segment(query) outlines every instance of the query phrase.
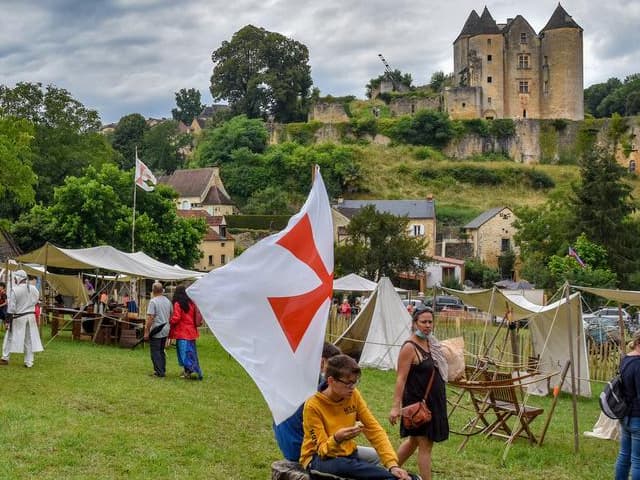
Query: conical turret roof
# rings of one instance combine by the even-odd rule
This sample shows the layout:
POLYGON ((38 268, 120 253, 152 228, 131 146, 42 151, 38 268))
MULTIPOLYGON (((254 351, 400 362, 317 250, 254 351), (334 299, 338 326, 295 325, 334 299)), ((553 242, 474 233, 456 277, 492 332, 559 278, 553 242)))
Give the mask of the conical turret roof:
POLYGON ((460 38, 464 36, 470 36, 474 35, 480 22, 480 18, 475 10, 472 10, 463 27, 462 30, 456 39, 456 42, 460 38))
POLYGON ((479 29, 481 30, 476 34, 498 34, 502 32, 491 15, 486 5, 480 18, 479 29))
POLYGON ((575 28, 581 30, 583 30, 564 9, 559 2, 558 5, 547 24, 541 31, 541 33, 548 30, 563 28, 575 28))

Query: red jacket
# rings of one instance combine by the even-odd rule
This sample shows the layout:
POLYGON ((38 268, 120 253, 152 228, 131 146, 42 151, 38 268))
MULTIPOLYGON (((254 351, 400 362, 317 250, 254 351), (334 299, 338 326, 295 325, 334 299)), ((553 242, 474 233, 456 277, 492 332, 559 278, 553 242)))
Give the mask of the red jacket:
POLYGON ((169 338, 187 340, 194 340, 199 337, 199 333, 195 323, 196 310, 195 306, 191 301, 189 311, 184 313, 178 302, 174 303, 173 313, 170 322, 171 329, 170 330, 169 338))

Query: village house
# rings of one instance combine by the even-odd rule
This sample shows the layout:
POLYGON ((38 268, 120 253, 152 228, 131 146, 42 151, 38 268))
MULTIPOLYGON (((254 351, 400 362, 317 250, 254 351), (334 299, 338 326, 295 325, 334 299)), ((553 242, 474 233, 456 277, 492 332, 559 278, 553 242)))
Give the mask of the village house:
POLYGON ((472 220, 463 227, 468 239, 472 246, 473 257, 478 259, 488 266, 493 267, 498 267, 498 260, 500 256, 507 252, 513 251, 517 254, 518 252, 513 239, 516 232, 514 225, 516 217, 511 209, 507 207, 497 207, 484 212, 472 220))
POLYGON ((197 270, 204 271, 209 271, 226 264, 234 258, 235 246, 235 240, 227 231, 226 221, 224 216, 213 216, 204 210, 177 210, 178 215, 183 218, 199 218, 204 219, 208 227, 200 245, 200 250, 203 254, 201 258, 194 266, 197 270))
MULTIPOLYGON (((343 218, 350 219, 362 208, 372 204, 378 212, 389 213, 398 217, 406 216, 409 220, 409 236, 422 237, 426 240, 425 254, 429 257, 433 257, 435 253, 436 223, 435 206, 433 198, 429 197, 423 200, 343 200, 333 207, 343 218)), ((339 244, 346 236, 346 225, 341 217, 337 217, 343 224, 338 224, 334 214, 334 237, 339 244)))

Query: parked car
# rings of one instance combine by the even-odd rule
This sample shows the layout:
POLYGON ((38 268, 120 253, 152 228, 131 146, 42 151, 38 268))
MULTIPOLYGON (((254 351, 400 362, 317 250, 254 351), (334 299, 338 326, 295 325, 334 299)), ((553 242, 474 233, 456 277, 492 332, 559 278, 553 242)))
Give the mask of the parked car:
POLYGON ((414 309, 421 306, 424 306, 423 301, 420 299, 412 298, 414 299, 403 299, 402 301, 405 307, 409 307, 409 304, 413 304, 414 309))
POLYGON ((601 316, 593 315, 591 316, 583 316, 583 324, 588 345, 602 345, 607 343, 620 346, 621 340, 618 318, 613 318, 606 316, 601 316))
MULTIPOLYGON (((443 310, 464 310, 465 306, 463 302, 457 297, 453 296, 440 295, 436 296, 435 309, 436 312, 439 312, 443 310)), ((425 305, 433 308, 433 296, 424 300, 425 305)))
MULTIPOLYGON (((595 318, 606 319, 612 320, 617 326, 619 318, 618 307, 603 307, 591 313, 583 314, 583 320, 588 321, 595 318)), ((633 320, 632 316, 624 309, 621 309, 622 317, 626 330, 631 334, 636 328, 636 324, 633 320)))

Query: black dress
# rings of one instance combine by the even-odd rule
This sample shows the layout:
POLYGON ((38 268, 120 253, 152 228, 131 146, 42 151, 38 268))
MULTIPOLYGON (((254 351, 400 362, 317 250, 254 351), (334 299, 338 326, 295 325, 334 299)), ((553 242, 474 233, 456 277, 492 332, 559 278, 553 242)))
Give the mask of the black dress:
POLYGON ((400 436, 425 436, 433 442, 440 442, 448 439, 449 433, 446 398, 445 384, 430 354, 413 341, 408 341, 416 350, 416 354, 419 364, 411 364, 404 388, 402 402, 403 407, 422 400, 434 369, 435 373, 431 390, 427 398, 427 404, 432 413, 432 421, 415 429, 409 429, 400 424, 400 436))

